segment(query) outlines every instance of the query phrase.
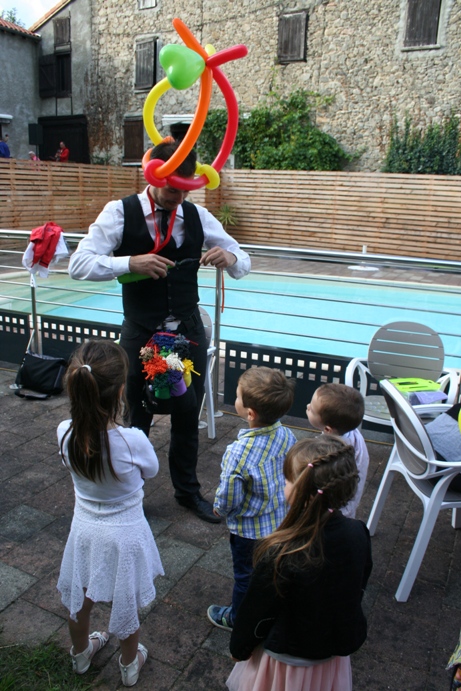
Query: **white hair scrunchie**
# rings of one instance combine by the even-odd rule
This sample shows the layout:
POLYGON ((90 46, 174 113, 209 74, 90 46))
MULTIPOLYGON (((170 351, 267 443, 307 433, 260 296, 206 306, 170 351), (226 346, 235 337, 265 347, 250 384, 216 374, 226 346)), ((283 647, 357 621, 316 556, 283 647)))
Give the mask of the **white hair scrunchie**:
POLYGON ((92 370, 91 366, 87 364, 83 364, 81 367, 81 368, 85 368, 88 369, 89 372, 92 372, 92 370))

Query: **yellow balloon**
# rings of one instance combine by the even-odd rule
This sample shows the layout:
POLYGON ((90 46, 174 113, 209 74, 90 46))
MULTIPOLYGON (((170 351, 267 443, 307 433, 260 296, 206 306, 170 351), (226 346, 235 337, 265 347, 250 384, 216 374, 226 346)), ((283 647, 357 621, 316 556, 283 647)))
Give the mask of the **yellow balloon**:
POLYGON ((218 172, 211 165, 205 164, 201 164, 197 162, 196 169, 196 174, 200 176, 203 175, 207 176, 208 182, 205 186, 208 189, 212 190, 217 188, 220 184, 220 177, 218 172))
POLYGON ((161 96, 169 90, 171 86, 167 78, 164 78, 153 87, 146 98, 143 109, 143 119, 145 128, 148 135, 152 142, 157 146, 163 139, 155 126, 154 119, 155 108, 157 103, 161 96))

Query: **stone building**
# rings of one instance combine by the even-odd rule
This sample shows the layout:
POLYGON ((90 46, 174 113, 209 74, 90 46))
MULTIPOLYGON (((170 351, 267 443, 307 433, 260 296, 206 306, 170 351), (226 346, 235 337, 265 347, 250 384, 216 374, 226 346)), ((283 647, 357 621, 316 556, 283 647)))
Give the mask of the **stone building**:
POLYGON ((90 0, 62 0, 30 28, 41 36, 38 61, 35 67, 39 105, 37 121, 40 139, 40 157, 45 160, 53 156, 58 148, 60 141, 64 141, 70 152, 70 160, 77 162, 90 162, 89 148, 88 125, 86 111, 88 96, 88 74, 92 63, 91 4, 90 0))
MULTIPOLYGON (((460 107, 461 87, 457 69, 461 46, 461 0, 294 0, 292 5, 282 1, 240 0, 231 4, 226 0, 178 0, 174 3, 150 0, 64 0, 62 9, 30 28, 44 35, 46 26, 68 13, 74 24, 76 13, 86 17, 77 33, 72 27, 72 53, 81 50, 78 73, 72 57, 72 99, 75 113, 83 113, 88 121, 89 146, 93 157, 114 162, 137 163, 148 144, 142 122, 142 107, 152 85, 164 76, 157 55, 164 44, 182 43, 171 23, 175 15, 183 20, 203 46, 210 42, 217 51, 242 42, 249 48, 248 57, 223 66, 235 90, 242 112, 249 111, 273 89, 284 95, 299 87, 333 98, 332 104, 316 112, 317 125, 337 139, 347 151, 362 153, 354 168, 362 170, 379 170, 387 147, 390 124, 394 115, 402 122, 407 112, 420 127, 439 119, 460 107)), ((198 86, 184 91, 169 90, 159 102, 156 111, 156 125, 161 132, 167 134, 172 123, 179 131, 187 126, 196 105, 198 86)), ((219 93, 214 93, 212 106, 223 105, 219 93)))
POLYGON ((0 59, 3 66, 12 66, 0 70, 0 136, 9 135, 9 146, 12 158, 27 158, 29 149, 28 124, 35 121, 38 103, 37 98, 35 72, 38 56, 40 37, 32 32, 0 18, 0 59), (12 67, 18 79, 13 79, 12 67))

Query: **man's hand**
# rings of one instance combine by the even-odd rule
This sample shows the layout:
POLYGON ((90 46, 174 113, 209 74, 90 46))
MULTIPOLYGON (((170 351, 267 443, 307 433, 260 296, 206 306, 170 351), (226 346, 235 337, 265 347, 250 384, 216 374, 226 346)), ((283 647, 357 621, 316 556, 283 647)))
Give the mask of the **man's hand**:
POLYGON ((171 260, 155 254, 150 253, 148 254, 131 256, 129 262, 129 269, 131 273, 136 273, 148 276, 154 279, 164 278, 167 275, 168 267, 172 267, 176 264, 171 260))
POLYGON ((201 258, 200 264, 204 266, 211 265, 217 268, 223 269, 233 265, 236 263, 237 259, 234 254, 219 247, 214 247, 206 252, 201 258))

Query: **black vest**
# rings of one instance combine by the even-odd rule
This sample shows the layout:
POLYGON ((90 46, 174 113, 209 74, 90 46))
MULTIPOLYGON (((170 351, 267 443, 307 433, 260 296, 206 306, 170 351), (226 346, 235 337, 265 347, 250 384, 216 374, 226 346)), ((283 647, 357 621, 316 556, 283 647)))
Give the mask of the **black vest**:
MULTIPOLYGON (((192 264, 170 269, 166 277, 161 279, 145 279, 138 282, 122 284, 122 292, 124 317, 153 331, 167 316, 172 315, 178 320, 185 321, 191 317, 199 301, 197 278, 198 266, 192 264)), ((122 199, 124 211, 124 228, 121 246, 114 252, 114 256, 129 256, 149 253, 153 247, 153 240, 148 230, 141 204, 136 194, 122 199)), ((184 215, 185 235, 183 244, 178 248, 172 237, 169 242, 158 254, 174 261, 190 258, 200 259, 204 238, 203 228, 195 204, 185 201, 182 205, 184 215)))

